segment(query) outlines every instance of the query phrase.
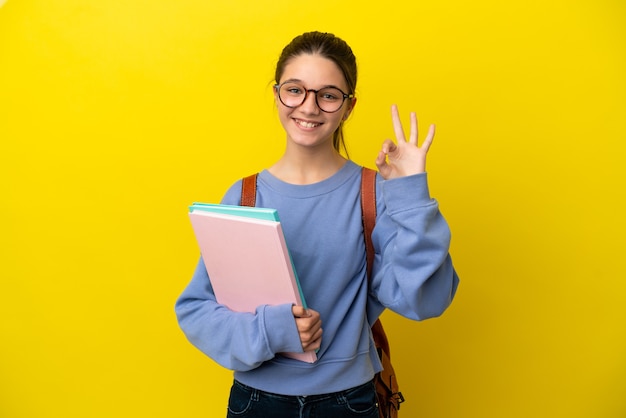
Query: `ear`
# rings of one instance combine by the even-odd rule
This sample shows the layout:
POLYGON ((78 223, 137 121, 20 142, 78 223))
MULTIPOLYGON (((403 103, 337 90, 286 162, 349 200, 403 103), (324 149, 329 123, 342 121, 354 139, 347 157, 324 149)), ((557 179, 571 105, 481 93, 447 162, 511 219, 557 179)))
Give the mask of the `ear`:
POLYGON ((352 98, 350 101, 349 106, 344 115, 343 118, 344 121, 347 120, 354 108, 356 104, 357 100, 357 98, 352 98))
POLYGON ((275 101, 278 102, 279 100, 278 95, 278 91, 276 86, 274 85, 273 84, 272 89, 275 101))

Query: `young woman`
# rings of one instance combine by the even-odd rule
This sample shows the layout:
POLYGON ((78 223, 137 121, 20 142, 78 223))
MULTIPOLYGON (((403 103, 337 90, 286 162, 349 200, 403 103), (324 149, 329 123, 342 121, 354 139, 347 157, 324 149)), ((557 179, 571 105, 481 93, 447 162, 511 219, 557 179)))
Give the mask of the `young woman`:
MULTIPOLYGON (((342 40, 329 33, 310 32, 296 37, 283 50, 276 67, 274 94, 281 123, 286 133, 286 147, 282 158, 258 176, 256 206, 277 208, 309 309, 289 305, 259 306, 255 313, 237 313, 216 302, 205 267, 200 259, 190 283, 177 301, 176 311, 181 328, 194 345, 222 366, 235 371, 229 402, 228 417, 378 417, 372 378, 381 368, 369 328, 386 307, 415 321, 442 315, 454 296, 459 281, 449 254, 450 232, 436 201, 430 198, 425 170, 426 155, 434 136, 434 125, 419 146, 416 115, 411 114, 409 139, 405 138, 396 106, 392 107, 392 119, 397 141, 385 141, 375 161, 379 172, 377 176, 377 218, 372 237, 376 251, 371 286, 368 282, 360 202, 361 168, 341 155, 343 144, 342 126, 356 105, 357 66, 351 48, 342 40), (318 349, 317 362, 311 364, 280 356, 281 352, 299 352, 318 349)), ((239 180, 225 194, 222 204, 240 204, 241 184, 239 180)))

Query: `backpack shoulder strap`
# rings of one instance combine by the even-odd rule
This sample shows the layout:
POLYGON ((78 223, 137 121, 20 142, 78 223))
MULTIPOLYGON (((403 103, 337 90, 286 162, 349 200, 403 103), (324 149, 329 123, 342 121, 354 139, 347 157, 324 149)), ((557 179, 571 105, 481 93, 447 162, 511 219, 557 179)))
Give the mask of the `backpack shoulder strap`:
MULTIPOLYGON (((376 217, 376 171, 365 167, 362 168, 361 189, 361 200, 362 214, 366 252, 368 281, 371 284, 374 256, 375 253, 371 236, 375 225, 376 217)), ((373 337, 377 347, 382 348, 386 355, 390 357, 390 349, 388 340, 380 319, 378 319, 372 326, 373 337)))
POLYGON ((362 168, 361 185, 361 198, 362 216, 367 258, 367 264, 368 280, 371 280, 374 256, 374 250, 371 236, 375 225, 376 215, 376 171, 365 167, 362 168))
POLYGON ((241 198, 240 205, 254 207, 256 204, 256 200, 257 178, 258 174, 256 173, 242 179, 242 185, 241 198))

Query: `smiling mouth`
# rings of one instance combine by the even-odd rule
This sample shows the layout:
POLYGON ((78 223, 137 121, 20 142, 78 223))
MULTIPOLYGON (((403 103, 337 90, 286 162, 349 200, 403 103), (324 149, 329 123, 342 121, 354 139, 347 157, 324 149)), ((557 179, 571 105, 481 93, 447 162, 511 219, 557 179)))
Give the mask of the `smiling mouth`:
POLYGON ((314 128, 318 126, 322 125, 322 123, 318 123, 308 122, 303 120, 295 119, 295 121, 298 125, 303 127, 306 128, 314 128))

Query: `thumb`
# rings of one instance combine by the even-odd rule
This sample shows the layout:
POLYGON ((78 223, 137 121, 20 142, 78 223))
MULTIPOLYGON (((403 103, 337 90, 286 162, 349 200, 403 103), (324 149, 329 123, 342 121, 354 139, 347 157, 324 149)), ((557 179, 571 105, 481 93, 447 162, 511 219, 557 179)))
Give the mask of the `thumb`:
POLYGON ((304 306, 293 305, 292 308, 292 314, 296 317, 302 318, 303 317, 310 317, 311 315, 306 308, 302 307, 304 306))

